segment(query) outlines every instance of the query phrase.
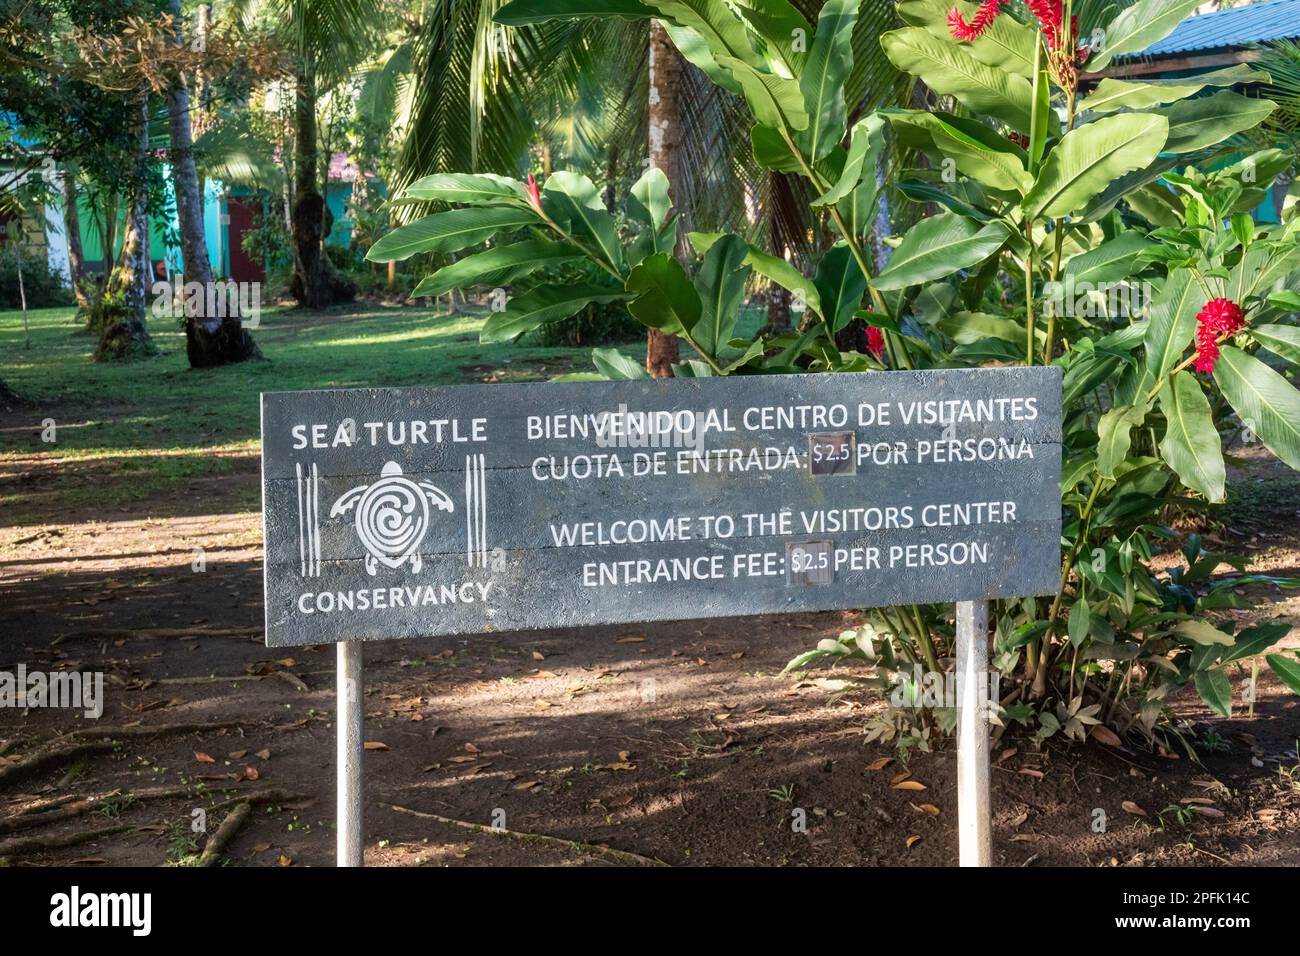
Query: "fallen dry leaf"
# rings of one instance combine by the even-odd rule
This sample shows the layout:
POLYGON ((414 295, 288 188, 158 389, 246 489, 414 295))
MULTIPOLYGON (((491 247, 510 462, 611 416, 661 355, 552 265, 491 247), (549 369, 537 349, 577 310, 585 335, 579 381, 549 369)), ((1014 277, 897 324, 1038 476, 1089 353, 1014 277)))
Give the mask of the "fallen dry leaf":
POLYGON ((544 655, 540 651, 533 650, 531 656, 534 661, 544 661, 545 659, 544 655))
POLYGON ((369 751, 387 751, 391 749, 384 743, 377 741, 366 741, 364 744, 364 750, 369 751))
POLYGON ((905 842, 905 846, 910 849, 914 844, 918 842, 922 839, 920 835, 912 835, 907 838, 905 842))
POLYGON ((617 639, 616 643, 624 644, 629 643, 641 643, 645 642, 645 638, 640 636, 635 636, 629 635, 617 639))
POLYGON ((934 815, 938 815, 942 812, 938 807, 932 804, 927 803, 922 805, 911 804, 911 805, 915 811, 934 815))
POLYGON ((238 760, 243 758, 247 754, 247 750, 236 750, 228 753, 228 755, 231 759, 238 760))
POLYGON ((216 762, 213 757, 203 752, 195 751, 194 754, 196 760, 201 763, 213 764, 216 762))
POLYGON ((532 780, 516 784, 514 788, 516 790, 529 790, 540 785, 540 781, 536 780, 532 780))
POLYGON ((262 760, 269 760, 271 757, 271 751, 268 749, 262 749, 264 750, 257 751, 255 755, 262 760))
POLYGON ((903 780, 893 785, 895 789, 899 789, 913 791, 921 791, 927 789, 925 785, 915 780, 903 780))
POLYGON ((1122 742, 1118 735, 1108 728, 1100 724, 1092 725, 1090 732, 1090 736, 1095 740, 1104 745, 1117 748, 1122 746, 1122 742))
POLYGON ((1148 815, 1144 809, 1132 801, 1128 800, 1124 800, 1121 804, 1121 809, 1130 814, 1145 817, 1148 815))
POLYGON ((893 758, 883 757, 875 760, 866 766, 866 770, 871 771, 877 771, 882 769, 892 762, 893 758))

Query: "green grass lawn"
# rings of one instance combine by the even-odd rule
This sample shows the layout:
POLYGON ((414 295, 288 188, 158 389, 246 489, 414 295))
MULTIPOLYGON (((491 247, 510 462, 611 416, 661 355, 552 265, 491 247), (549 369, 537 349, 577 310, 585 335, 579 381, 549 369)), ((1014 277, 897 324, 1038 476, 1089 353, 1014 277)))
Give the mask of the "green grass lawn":
MULTIPOLYGON (((31 344, 25 348, 21 312, 0 311, 0 380, 29 402, 0 429, 0 471, 14 471, 14 457, 36 454, 42 463, 57 462, 55 501, 68 507, 89 501, 108 503, 136 501, 174 491, 188 481, 248 467, 247 460, 259 453, 259 393, 264 391, 377 386, 430 385, 467 382, 544 380, 570 371, 591 369, 589 348, 537 348, 526 344, 480 345, 477 337, 484 318, 476 314, 443 315, 429 308, 362 306, 343 312, 315 313, 283 308, 264 309, 254 335, 267 360, 196 372, 187 366, 183 336, 172 318, 151 318, 150 331, 163 354, 136 363, 110 364, 92 362, 93 339, 79 328, 70 309, 35 310, 29 313, 31 344), (42 443, 38 429, 46 417, 57 423, 55 444, 42 443)), ((0 495, 0 507, 21 506, 23 497, 10 482, 8 492, 0 495)), ((625 353, 644 358, 644 344, 623 345, 625 353)))

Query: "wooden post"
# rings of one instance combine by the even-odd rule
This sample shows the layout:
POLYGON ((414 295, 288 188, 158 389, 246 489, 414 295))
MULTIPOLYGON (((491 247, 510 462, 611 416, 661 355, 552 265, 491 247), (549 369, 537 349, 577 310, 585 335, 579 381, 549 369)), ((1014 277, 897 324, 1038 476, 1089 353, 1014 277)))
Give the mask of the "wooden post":
POLYGON ((986 867, 991 865, 991 831, 989 789, 990 767, 987 710, 988 667, 987 657, 988 612, 986 602, 956 602, 956 663, 958 695, 957 741, 958 753, 958 802, 959 864, 963 867, 986 867))

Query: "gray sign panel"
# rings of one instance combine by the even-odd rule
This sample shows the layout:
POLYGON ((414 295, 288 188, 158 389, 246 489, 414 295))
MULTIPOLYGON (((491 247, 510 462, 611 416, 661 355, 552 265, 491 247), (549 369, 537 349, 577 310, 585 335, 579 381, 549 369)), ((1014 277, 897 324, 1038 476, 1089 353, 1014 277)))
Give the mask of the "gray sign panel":
POLYGON ((1056 593, 1060 559, 1061 379, 1057 368, 998 369, 322 391, 263 394, 262 417, 267 645, 283 645, 996 598, 1056 593))

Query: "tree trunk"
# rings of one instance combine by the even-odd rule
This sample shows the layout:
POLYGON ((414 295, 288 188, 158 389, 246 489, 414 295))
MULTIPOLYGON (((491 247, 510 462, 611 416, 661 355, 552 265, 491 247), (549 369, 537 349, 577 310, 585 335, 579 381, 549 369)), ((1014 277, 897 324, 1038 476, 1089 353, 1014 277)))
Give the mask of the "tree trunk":
POLYGON ((296 78, 295 125, 295 169, 296 192, 292 214, 292 239, 295 269, 290 288, 291 293, 302 307, 319 309, 354 300, 356 292, 355 283, 333 271, 323 247, 326 204, 316 187, 317 134, 315 80, 310 64, 300 64, 296 78))
POLYGON ((606 182, 604 194, 604 201, 606 209, 611 214, 615 213, 616 195, 616 183, 618 172, 618 148, 612 145, 608 147, 606 163, 606 182))
MULTIPOLYGON (((768 337, 779 335, 791 330, 791 296, 787 290, 773 282, 769 287, 767 298, 767 322, 761 334, 768 337)), ((783 260, 786 252, 780 237, 774 214, 769 223, 769 252, 783 260)))
MULTIPOLYGON (((202 196, 195 163, 190 118, 190 95, 183 75, 179 75, 167 95, 171 146, 171 161, 181 244, 183 276, 186 284, 184 301, 187 357, 192 368, 206 368, 261 357, 255 342, 242 324, 240 301, 260 301, 260 297, 225 294, 236 289, 233 283, 214 286, 204 230, 202 196)), ((180 0, 171 0, 176 44, 182 45, 180 0)))
POLYGON ((156 352, 146 326, 146 311, 149 281, 149 265, 147 257, 148 212, 147 178, 149 158, 149 95, 147 89, 141 94, 137 127, 136 169, 130 189, 121 255, 108 284, 109 295, 121 302, 96 304, 106 312, 97 324, 99 340, 95 355, 96 360, 118 360, 147 356, 156 352))
MULTIPOLYGON (((662 24, 656 20, 650 20, 648 58, 649 63, 648 150, 650 166, 662 170, 669 179, 671 197, 675 199, 674 191, 680 159, 681 127, 678 116, 677 95, 683 69, 683 63, 662 24)), ((652 376, 657 378, 672 377, 672 365, 679 360, 679 343, 677 338, 651 328, 648 332, 646 370, 652 376)))
POLYGON ((63 199, 63 217, 67 243, 70 279, 80 315, 86 315, 91 305, 91 299, 87 289, 88 275, 86 268, 82 242, 76 186, 77 166, 67 161, 62 171, 61 184, 63 199))

